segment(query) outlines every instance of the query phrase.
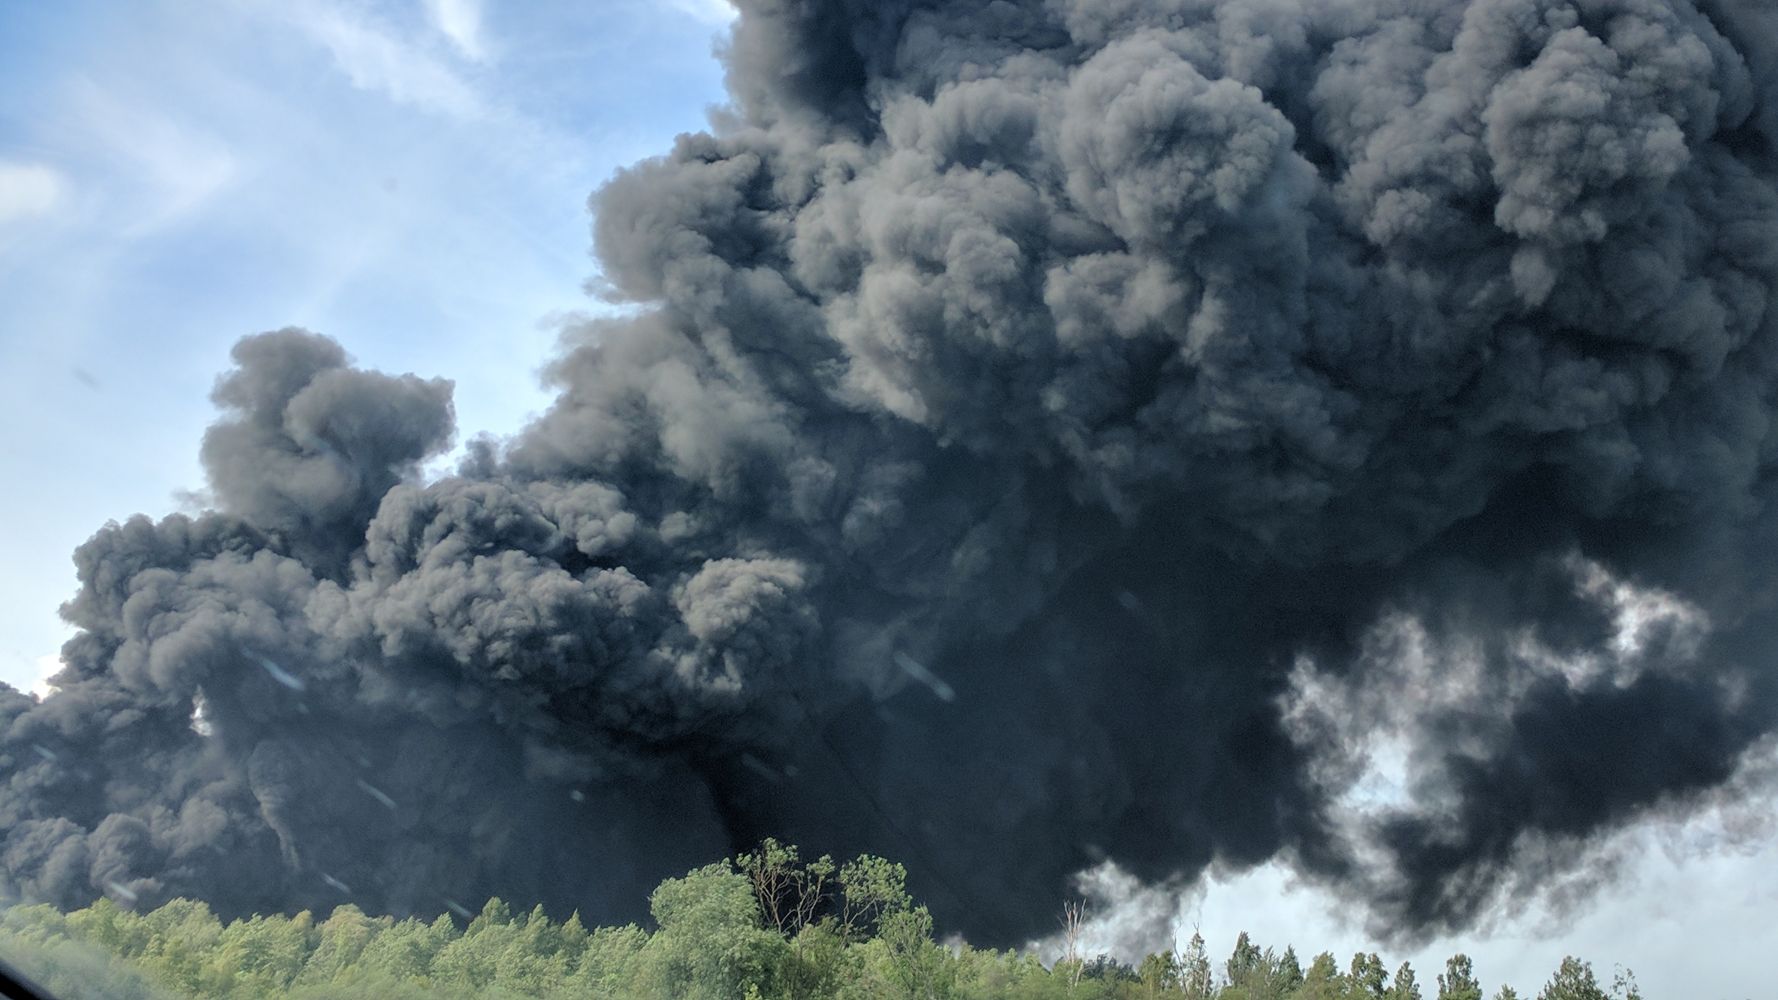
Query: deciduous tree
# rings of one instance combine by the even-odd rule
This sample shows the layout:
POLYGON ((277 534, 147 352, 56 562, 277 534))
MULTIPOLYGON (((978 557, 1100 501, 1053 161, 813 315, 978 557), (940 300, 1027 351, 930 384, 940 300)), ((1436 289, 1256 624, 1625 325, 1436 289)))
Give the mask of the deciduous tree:
POLYGON ((1609 1000, 1608 994, 1599 986, 1591 964, 1570 956, 1564 958, 1556 972, 1538 995, 1538 1000, 1609 1000))
POLYGON ((1473 963, 1467 955, 1459 953, 1447 959, 1445 972, 1437 977, 1438 987, 1437 1000, 1483 1000, 1483 991, 1473 972, 1473 963))

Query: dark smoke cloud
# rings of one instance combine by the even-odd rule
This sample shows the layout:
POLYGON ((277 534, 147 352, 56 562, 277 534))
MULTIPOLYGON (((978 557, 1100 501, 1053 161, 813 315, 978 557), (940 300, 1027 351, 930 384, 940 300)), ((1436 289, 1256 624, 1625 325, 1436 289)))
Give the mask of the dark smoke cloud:
POLYGON ((982 941, 1014 941, 1048 926, 1073 873, 1107 860, 1151 885, 1276 856, 1371 899, 1379 928, 1409 935, 1460 926, 1548 874, 1572 871, 1616 828, 1703 802, 1773 730, 1774 385, 1778 385, 1778 17, 1755 4, 1677 0, 1310 0, 884 3, 753 0, 724 51, 734 103, 668 153, 622 172, 594 197, 601 289, 632 315, 588 323, 550 370, 559 401, 514 441, 476 441, 459 473, 426 484, 416 470, 451 441, 449 383, 358 371, 333 342, 295 329, 244 339, 214 396, 225 415, 203 442, 215 512, 109 525, 82 548, 61 692, 43 701, 0 691, 0 881, 9 892, 61 902, 199 894, 227 911, 329 905, 348 884, 366 909, 424 912, 491 893, 628 916, 655 879, 769 833, 834 853, 870 850, 905 859, 943 919, 982 941), (1407 743, 1409 794, 1393 802, 1354 796, 1381 732, 1407 743))

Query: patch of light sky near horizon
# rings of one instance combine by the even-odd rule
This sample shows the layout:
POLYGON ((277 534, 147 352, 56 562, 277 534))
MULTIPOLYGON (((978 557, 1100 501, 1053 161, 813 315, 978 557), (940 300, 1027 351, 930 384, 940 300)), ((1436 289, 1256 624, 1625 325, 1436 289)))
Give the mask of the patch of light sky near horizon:
POLYGON ((1504 982, 1524 997, 1533 997, 1566 954, 1593 961, 1608 982, 1614 965, 1631 967, 1648 997, 1730 998, 1747 996, 1752 983, 1764 981, 1766 957, 1778 946, 1778 927, 1768 917, 1778 903, 1778 890, 1764 873, 1778 869, 1778 842, 1769 837, 1730 846, 1701 844, 1720 833, 1715 817, 1705 817, 1677 828, 1635 827, 1616 838, 1612 849, 1627 855, 1603 887, 1565 910, 1536 904, 1499 911, 1490 925, 1402 950, 1381 946, 1365 929, 1357 907, 1325 888, 1305 883, 1276 861, 1243 872, 1214 875, 1183 907, 1178 929, 1181 945, 1198 928, 1211 943, 1212 958, 1220 962, 1244 929, 1262 946, 1296 945, 1305 968, 1313 951, 1331 950, 1343 970, 1354 952, 1380 952, 1392 973, 1402 961, 1411 961, 1422 983, 1429 986, 1449 956, 1462 951, 1472 957, 1490 995, 1504 982), (1734 941, 1734 953, 1717 952, 1711 945, 1734 941))
MULTIPOLYGON (((1132 963, 1159 938, 1181 948, 1194 932, 1202 932, 1217 963, 1244 930, 1264 947, 1330 950, 1343 970, 1354 952, 1381 951, 1391 972, 1406 959, 1427 984, 1459 950, 1472 956, 1490 991, 1503 981, 1532 997, 1566 954, 1596 961, 1607 982, 1615 964, 1633 968, 1648 996, 1735 997, 1766 975, 1761 962, 1778 935, 1769 915, 1778 904, 1778 838, 1773 838, 1773 775, 1778 773, 1777 738, 1749 752, 1736 779, 1691 810, 1668 808, 1588 845, 1580 868, 1519 886, 1533 894, 1495 904, 1476 928, 1400 948, 1379 947, 1363 907, 1331 886, 1300 878, 1278 858, 1246 870, 1216 864, 1189 887, 1143 886, 1107 865, 1084 873, 1078 888, 1097 917, 1089 921, 1086 954, 1105 949, 1132 963), (1750 936, 1766 947, 1746 948, 1750 936)), ((1313 744, 1330 738, 1348 751, 1325 758, 1318 779, 1333 792, 1328 817, 1361 867, 1385 871, 1391 862, 1370 832, 1401 809, 1438 816, 1437 788, 1424 782, 1456 748, 1448 728, 1424 729, 1426 721, 1477 699, 1480 664, 1470 649, 1442 646, 1412 617, 1389 613, 1374 626, 1358 654, 1372 662, 1366 671, 1327 673, 1299 660, 1282 703, 1288 732, 1313 744)), ((1689 670, 1710 626, 1702 611, 1669 592, 1640 586, 1577 554, 1565 560, 1577 595, 1593 601, 1615 621, 1610 655, 1586 655, 1571 663, 1527 637, 1519 643, 1524 668, 1580 687, 1626 683, 1643 669, 1689 670), (1672 661, 1645 663, 1650 644, 1672 661)), ((1046 955, 1060 951, 1055 937, 1039 943, 1046 955)), ((1511 686, 1493 693, 1511 701, 1511 686)))
MULTIPOLYGON (((1778 888, 1768 873, 1778 869, 1778 840, 1772 837, 1769 800, 1740 801, 1725 795, 1719 803, 1682 819, 1661 819, 1624 829, 1596 847, 1592 889, 1498 906, 1476 929, 1393 948, 1366 928, 1364 907, 1325 886, 1301 878, 1278 858, 1249 869, 1214 866, 1187 888, 1144 887, 1109 865, 1085 875, 1080 887, 1088 909, 1081 954, 1109 953, 1133 964, 1157 936, 1182 952, 1194 933, 1201 934, 1217 972, 1242 931, 1261 947, 1295 947, 1303 968, 1321 951, 1331 952, 1342 972, 1356 952, 1378 952, 1391 974, 1406 960, 1428 994, 1448 957, 1461 952, 1471 956, 1490 997, 1504 983, 1524 997, 1533 997, 1567 954, 1593 962, 1607 983, 1616 966, 1631 968, 1648 997, 1736 998, 1748 996, 1748 984, 1765 981, 1764 959, 1778 944, 1778 926, 1768 916, 1778 904, 1778 888), (1728 942, 1735 946, 1712 951, 1712 945, 1728 942)), ((1033 944, 1048 960, 1062 950, 1059 934, 1033 944)), ((1764 772, 1778 764, 1778 753, 1766 745, 1753 764, 1764 772)))

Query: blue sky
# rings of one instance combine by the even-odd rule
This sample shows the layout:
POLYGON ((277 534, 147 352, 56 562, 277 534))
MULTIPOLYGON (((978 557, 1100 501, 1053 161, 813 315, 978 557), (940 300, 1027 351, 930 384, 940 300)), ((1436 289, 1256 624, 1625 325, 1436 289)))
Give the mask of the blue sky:
POLYGON ((585 196, 616 167, 665 149, 677 132, 702 127, 705 108, 723 97, 712 45, 731 13, 719 0, 611 0, 482 7, 471 0, 96 3, 77 2, 0 4, 0 244, 0 404, 8 427, 0 464, 6 471, 7 572, 0 575, 0 681, 30 686, 65 637, 55 609, 75 588, 70 552, 108 518, 178 509, 181 492, 202 486, 196 444, 213 414, 206 393, 239 335, 293 324, 330 334, 371 367, 454 378, 460 430, 510 432, 546 402, 533 375, 554 345, 554 316, 595 307, 580 288, 592 273, 585 196))
MULTIPOLYGON (((560 316, 598 308, 581 289, 592 274, 585 197, 614 168, 666 149, 674 134, 703 126, 705 108, 723 98, 711 45, 731 14, 720 0, 481 3, 477 0, 117 2, 0 3, 0 407, 6 561, 0 576, 0 680, 25 688, 37 681, 67 633, 55 610, 76 586, 69 553, 107 519, 197 506, 197 441, 214 415, 206 394, 240 335, 295 324, 335 336, 367 366, 455 379, 460 430, 510 433, 547 402, 534 374, 551 353, 560 316)), ((1700 997, 1747 995, 1778 947, 1778 848, 1753 812, 1627 834, 1624 881, 1570 917, 1530 911, 1463 939, 1490 985, 1506 978, 1529 996, 1566 951, 1636 966, 1651 998, 1701 983, 1700 997)), ((1290 887, 1283 871, 1273 866, 1212 881, 1180 906, 1184 934, 1201 925, 1219 959, 1242 927, 1263 942, 1350 951, 1370 945, 1329 896, 1290 887)), ((1443 957, 1460 943, 1435 941, 1413 957, 1428 995, 1443 957)))

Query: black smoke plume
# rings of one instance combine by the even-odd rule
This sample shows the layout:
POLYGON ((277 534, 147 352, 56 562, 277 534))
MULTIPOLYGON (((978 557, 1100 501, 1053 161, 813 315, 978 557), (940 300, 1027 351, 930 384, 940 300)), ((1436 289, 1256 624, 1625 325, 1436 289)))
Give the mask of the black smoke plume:
POLYGON ((0 889, 60 903, 197 895, 232 913, 357 901, 369 910, 431 912, 496 893, 602 919, 633 914, 656 879, 770 834, 835 854, 869 850, 906 860, 943 922, 987 943, 1047 929, 1073 873, 1108 859, 1150 884, 1274 857, 1370 899, 1378 927, 1410 935, 1457 927, 1587 861, 1601 839, 1633 822, 1690 809, 1727 786, 1773 731, 1778 480, 1778 14, 1741 0, 749 0, 724 52, 733 102, 702 132, 621 173, 593 197, 602 294, 633 308, 576 330, 548 375, 561 394, 551 410, 511 441, 478 440, 457 473, 426 483, 417 471, 453 438, 449 383, 360 371, 331 340, 293 329, 243 339, 213 396, 223 414, 202 445, 215 511, 108 525, 82 547, 59 692, 42 701, 0 688, 0 889), (1406 747, 1406 789, 1393 800, 1355 792, 1382 735, 1406 747))

